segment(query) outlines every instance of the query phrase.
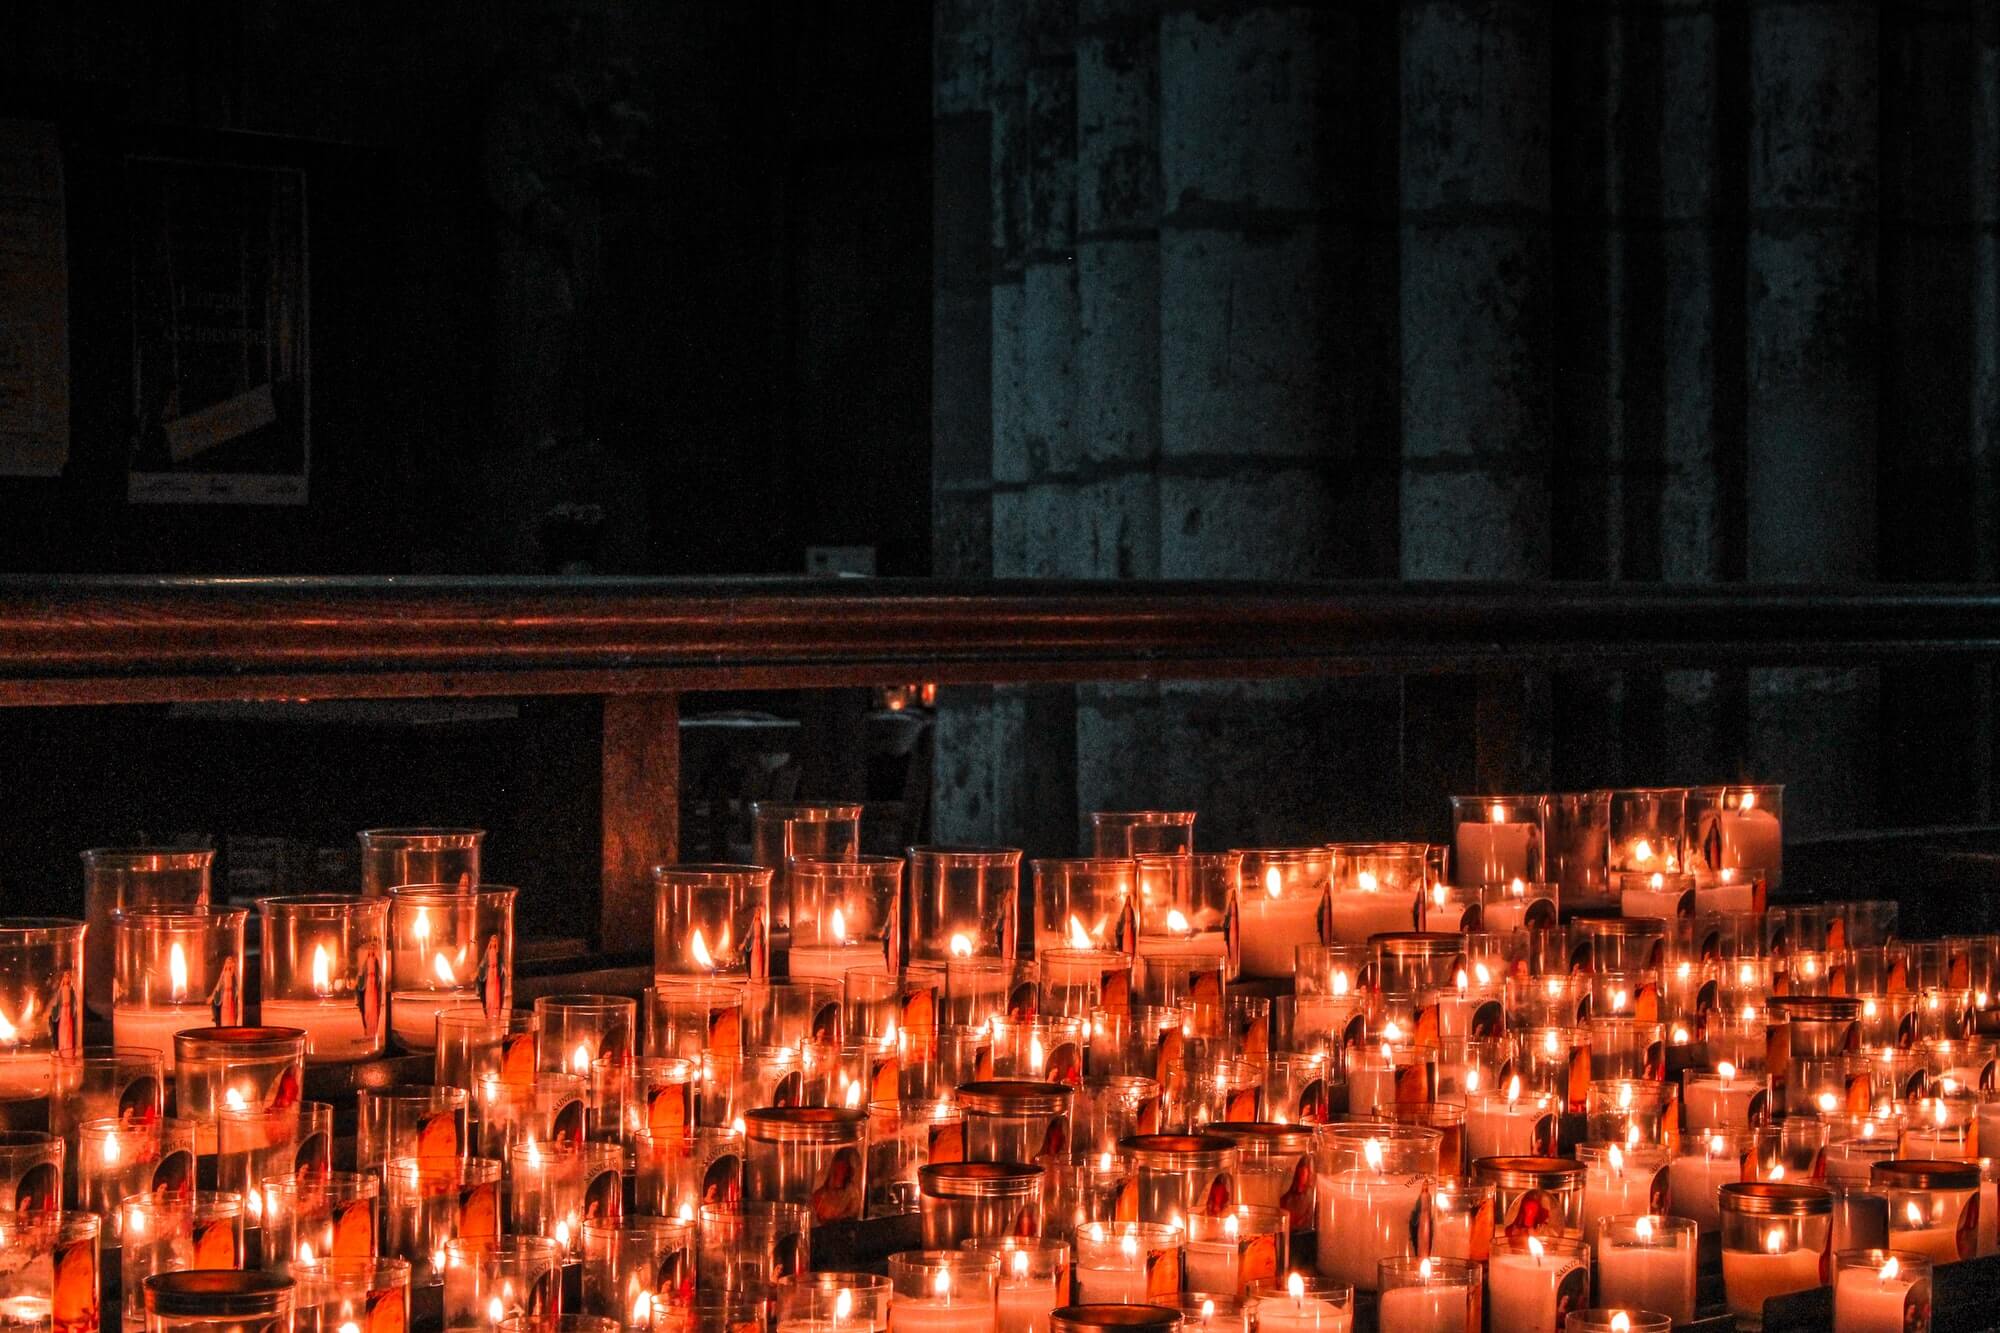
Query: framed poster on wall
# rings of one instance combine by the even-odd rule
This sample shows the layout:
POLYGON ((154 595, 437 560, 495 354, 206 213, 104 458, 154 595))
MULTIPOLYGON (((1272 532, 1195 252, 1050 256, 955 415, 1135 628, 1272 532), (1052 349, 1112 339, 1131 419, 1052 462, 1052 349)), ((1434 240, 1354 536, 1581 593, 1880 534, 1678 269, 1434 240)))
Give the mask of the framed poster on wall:
POLYGON ((311 381, 307 173, 294 166, 134 154, 124 161, 131 244, 132 442, 127 498, 132 503, 301 505, 307 502, 311 457, 311 381))

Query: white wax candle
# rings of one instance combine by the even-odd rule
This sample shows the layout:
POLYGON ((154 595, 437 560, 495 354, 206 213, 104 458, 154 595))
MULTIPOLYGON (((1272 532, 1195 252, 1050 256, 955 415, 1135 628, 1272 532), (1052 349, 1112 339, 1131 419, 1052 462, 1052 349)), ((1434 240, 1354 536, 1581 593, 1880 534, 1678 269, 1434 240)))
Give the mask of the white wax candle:
POLYGON ((1175 959, 1198 962, 1223 959, 1226 955, 1226 940, 1221 930, 1208 930, 1185 934, 1161 933, 1143 933, 1138 936, 1137 953, 1142 958, 1175 959))
POLYGON ((1213 1293, 1233 1293, 1239 1290, 1239 1244, 1232 1240, 1208 1241, 1187 1240, 1184 1250, 1185 1281, 1188 1290, 1213 1293))
POLYGON ((264 999, 259 1007, 263 1025, 299 1028, 307 1034, 307 1059, 320 1062, 353 1060, 371 1057, 380 1050, 380 1034, 371 1035, 365 1029, 361 1011, 352 997, 332 997, 324 999, 292 1000, 264 999))
POLYGON ((1425 1179, 1367 1171, 1344 1171, 1317 1177, 1318 1234, 1338 1238, 1338 1243, 1319 1246, 1316 1266, 1322 1275, 1349 1283, 1359 1290, 1375 1291, 1378 1286, 1377 1265, 1381 1259, 1414 1255, 1419 1215, 1425 1196, 1425 1179))
MULTIPOLYGON (((1264 1298, 1257 1301, 1255 1316, 1259 1333, 1350 1333, 1353 1316, 1351 1304, 1337 1305, 1313 1296, 1264 1298)), ((1204 1289, 1190 1284, 1193 1290, 1204 1289)))
POLYGON ((1820 1266, 1821 1254, 1800 1248, 1777 1253, 1725 1250, 1721 1253, 1727 1305, 1732 1314, 1760 1319, 1765 1300, 1821 1285, 1820 1266))
POLYGON ((1054 1309, 1070 1303, 1067 1288, 1058 1293, 1054 1279, 1014 1279, 1003 1270, 997 1305, 998 1333, 1048 1333, 1050 1312, 1054 1309))
POLYGON ((1538 1142, 1538 1126, 1554 1114, 1539 1096, 1512 1101, 1484 1098, 1469 1103, 1465 1127, 1466 1153, 1468 1162, 1491 1156, 1534 1155, 1547 1149, 1547 1143, 1538 1142))
POLYGON ((1754 910, 1754 895, 1752 882, 1745 879, 1697 887, 1695 901, 1697 915, 1748 912, 1754 910))
POLYGON ((1594 1237, 1598 1234, 1597 1225, 1602 1218, 1646 1214, 1654 1211, 1651 1196, 1654 1172, 1635 1165, 1614 1169, 1604 1162, 1592 1162, 1587 1166, 1581 1216, 1582 1236, 1594 1237))
POLYGON ((1297 946, 1319 944, 1318 911, 1321 899, 1316 892, 1273 897, 1266 892, 1246 888, 1239 896, 1239 957, 1242 974, 1253 977, 1285 977, 1295 973, 1297 946))
POLYGON ((53 1053, 46 1049, 0 1053, 0 1098, 33 1098, 49 1095, 53 1081, 53 1053))
POLYGON ((1415 929, 1417 896, 1414 890, 1383 889, 1375 891, 1352 890, 1334 893, 1330 901, 1331 934, 1335 943, 1365 946, 1375 934, 1406 932, 1415 929))
POLYGON ((1529 878, 1529 858, 1534 832, 1533 826, 1526 822, 1506 821, 1496 822, 1486 819, 1461 822, 1455 827, 1455 882, 1462 884, 1494 884, 1529 878))
MULTIPOLYGON (((1889 1269, 1862 1267, 1845 1268, 1836 1275, 1833 1305, 1834 1333, 1902 1333, 1910 1326, 1906 1321, 1906 1307, 1913 1288, 1921 1281, 1927 1286, 1929 1281, 1904 1275, 1899 1268, 1889 1269)), ((1928 1291, 1918 1293, 1919 1302, 1928 1304, 1928 1291)))
POLYGON ((1464 1286, 1405 1286, 1385 1291, 1381 1294, 1378 1315, 1379 1333, 1477 1333, 1468 1329, 1469 1298, 1464 1286))
POLYGON ((165 1071, 170 1072, 175 1068, 174 1035, 181 1031, 215 1026, 213 1014, 206 1004, 148 1006, 117 1004, 113 1007, 114 1043, 116 1047, 149 1048, 163 1055, 165 1071))
POLYGON ((1095 1268, 1079 1265, 1075 1271, 1078 1299, 1081 1303, 1138 1304, 1148 1303, 1146 1276, 1140 1267, 1095 1268))
POLYGON ((1773 813, 1759 806, 1747 809, 1723 810, 1719 818, 1722 852, 1722 868, 1760 869, 1766 872, 1775 888, 1780 877, 1782 862, 1781 823, 1773 813))
POLYGON ((1672 922, 1679 915, 1683 896, 1679 889, 1671 888, 1660 889, 1627 887, 1621 893, 1621 916, 1628 918, 1655 918, 1672 922))
POLYGON ((883 964, 885 946, 879 941, 857 940, 829 945, 792 946, 788 953, 788 974, 793 979, 815 979, 843 982, 848 969, 883 964))
POLYGON ((1720 1231, 1719 1189, 1724 1184, 1741 1180, 1743 1176, 1741 1160, 1733 1151, 1725 1151, 1724 1155, 1687 1154, 1675 1157, 1669 1168, 1670 1213, 1696 1221, 1699 1231, 1706 1233, 1720 1231))
POLYGON ((1502 1251, 1489 1258, 1487 1304, 1490 1328, 1508 1333, 1559 1333, 1558 1312, 1587 1306, 1588 1266, 1582 1260, 1554 1254, 1540 1255, 1502 1251))
POLYGON ((929 1298, 909 1299, 898 1296, 891 1299, 887 1323, 891 1333, 995 1333, 997 1326, 996 1305, 991 1301, 974 1301, 956 1298, 947 1300, 929 1298))
POLYGON ((1727 1130, 1743 1130, 1749 1127, 1751 1102, 1763 1088, 1762 1079, 1740 1075, 1711 1077, 1692 1077, 1685 1082, 1684 1103, 1688 1132, 1698 1134, 1712 1129, 1727 1130))
POLYGON ((1651 1310, 1670 1316, 1676 1324, 1689 1323, 1694 1319, 1697 1287, 1697 1251, 1693 1245, 1617 1243, 1605 1243, 1597 1251, 1598 1303, 1605 1307, 1621 1307, 1651 1310))
POLYGON ((1955 1263, 1964 1257, 1959 1252, 1957 1231, 1955 1227, 1898 1228, 1892 1215, 1888 1238, 1889 1248, 1923 1254, 1937 1264, 1955 1263))
POLYGON ((477 989, 467 987, 444 990, 416 990, 392 992, 390 1015, 391 1032, 401 1046, 408 1050, 433 1050, 436 1043, 436 1014, 444 1008, 478 1006, 483 1002, 477 989))

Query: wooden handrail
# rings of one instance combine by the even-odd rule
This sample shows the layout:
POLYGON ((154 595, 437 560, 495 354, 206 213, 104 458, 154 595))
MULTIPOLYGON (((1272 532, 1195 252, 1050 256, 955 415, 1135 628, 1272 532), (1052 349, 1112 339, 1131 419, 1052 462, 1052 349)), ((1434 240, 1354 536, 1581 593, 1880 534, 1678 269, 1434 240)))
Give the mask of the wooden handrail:
POLYGON ((955 683, 1290 676, 1563 666, 1811 664, 1919 656, 2000 654, 2000 594, 1986 588, 1713 586, 966 582, 770 579, 126 579, 0 578, 0 705, 492 694, 650 694, 688 689, 813 687, 928 679, 955 683))

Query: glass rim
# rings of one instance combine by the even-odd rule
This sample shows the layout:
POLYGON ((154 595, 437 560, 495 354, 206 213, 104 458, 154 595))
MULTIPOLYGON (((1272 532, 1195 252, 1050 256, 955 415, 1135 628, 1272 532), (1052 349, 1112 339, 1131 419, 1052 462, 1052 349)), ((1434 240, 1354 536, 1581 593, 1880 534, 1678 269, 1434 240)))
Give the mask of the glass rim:
POLYGON ((712 862, 676 863, 657 863, 650 871, 654 884, 682 883, 700 886, 717 886, 740 882, 750 882, 753 886, 760 881, 767 886, 774 873, 774 868, 744 863, 712 862))
POLYGON ((920 863, 969 868, 982 866, 1019 865, 1025 849, 995 845, 963 844, 925 844, 906 847, 906 858, 913 864, 920 863))
POLYGON ((417 901, 426 903, 461 898, 477 899, 488 897, 513 899, 519 892, 519 886, 483 882, 475 884, 429 883, 415 883, 387 887, 383 894, 393 901, 417 901))
POLYGON ((255 902, 263 913, 269 917, 275 907, 277 915, 326 916, 351 914, 364 915, 386 915, 391 900, 387 895, 371 897, 355 894, 322 891, 308 893, 271 895, 257 898, 255 902))
POLYGON ((753 820, 762 815, 774 815, 784 821, 818 823, 860 818, 864 812, 864 802, 778 800, 760 801, 753 800, 749 804, 753 820))
POLYGON ((88 868, 93 869, 101 867, 128 871, 153 870, 192 870, 210 867, 216 855, 215 849, 179 848, 156 846, 136 846, 132 847, 100 847, 85 849, 78 854, 88 868), (186 862, 179 864, 140 865, 141 861, 170 863, 186 862))
POLYGON ((144 1302, 148 1312, 179 1317, 211 1316, 240 1317, 276 1313, 295 1297, 295 1283, 290 1277, 260 1270, 226 1269, 191 1269, 148 1275, 144 1281, 144 1302))
POLYGON ((466 850, 478 845, 486 834, 486 830, 467 826, 392 826, 360 830, 355 837, 365 846, 378 845, 384 850, 466 850))
POLYGON ((281 1055, 302 1058, 308 1034, 303 1029, 268 1025, 237 1025, 225 1027, 213 1026, 188 1029, 175 1033, 176 1061, 192 1060, 198 1062, 233 1053, 246 1060, 270 1059, 281 1055))
POLYGON ((208 904, 151 904, 137 907, 112 909, 109 914, 114 932, 123 921, 156 927, 169 922, 235 920, 239 925, 248 920, 249 907, 233 904, 212 905, 208 904))
POLYGON ((52 916, 21 916, 0 918, 0 945, 23 945, 65 942, 73 937, 81 940, 86 923, 80 919, 52 916))

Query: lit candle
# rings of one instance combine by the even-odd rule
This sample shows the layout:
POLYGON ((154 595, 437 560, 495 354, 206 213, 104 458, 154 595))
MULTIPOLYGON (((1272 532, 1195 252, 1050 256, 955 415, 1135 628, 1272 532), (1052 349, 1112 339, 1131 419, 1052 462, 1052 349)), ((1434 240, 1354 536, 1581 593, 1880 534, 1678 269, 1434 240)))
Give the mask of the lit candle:
POLYGON ((962 1288, 954 1283, 950 1271, 940 1269, 933 1279, 931 1297, 911 1299, 898 1293, 891 1298, 888 1323, 890 1333, 994 1333, 997 1317, 993 1289, 985 1283, 972 1283, 962 1288))
POLYGON ((1733 809, 1729 807, 1726 799, 1718 819, 1721 847, 1721 868, 1765 871, 1776 888, 1782 865, 1782 826, 1777 814, 1759 805, 1755 791, 1743 791, 1733 809))
MULTIPOLYGON (((1529 822, 1508 820, 1506 806, 1496 803, 1488 807, 1486 820, 1466 820, 1455 826, 1455 882, 1470 884, 1496 884, 1530 877, 1529 861, 1535 833, 1535 826, 1529 822)), ((1493 925, 1489 917, 1487 928, 1493 930, 1517 928, 1493 925)))
MULTIPOLYGON (((1267 867, 1261 893, 1245 887, 1237 896, 1240 971, 1251 977, 1284 977, 1294 973, 1297 946, 1320 943, 1319 910, 1323 898, 1316 886, 1298 885, 1288 892, 1277 866, 1267 867)), ((1407 912, 1402 921, 1385 929, 1411 929, 1407 912)))
POLYGON ((1595 1236, 1601 1218, 1667 1211, 1668 1157, 1665 1150, 1651 1145, 1636 1144, 1626 1147, 1615 1144, 1587 1158, 1581 1221, 1583 1236, 1595 1236))
POLYGON ((1406 886, 1382 885, 1374 873, 1364 870, 1359 872, 1352 887, 1333 893, 1328 901, 1330 943, 1366 945, 1373 935, 1412 931, 1418 922, 1419 890, 1406 886))
MULTIPOLYGON (((1285 1295, 1265 1294, 1255 1300, 1252 1313, 1259 1333, 1350 1333, 1353 1317, 1351 1299, 1344 1303, 1336 1303, 1306 1292, 1304 1279, 1296 1272, 1288 1276, 1285 1295)), ((1382 1328, 1388 1333, 1388 1324, 1382 1328)))
POLYGON ((1363 1145, 1365 1168, 1320 1175, 1317 1181, 1318 1235, 1340 1238, 1338 1243, 1319 1246, 1317 1260, 1321 1275, 1350 1283, 1358 1290, 1377 1290, 1379 1260, 1412 1254, 1428 1180, 1421 1174, 1385 1174, 1382 1143, 1371 1136, 1363 1145))
POLYGON ((371 1005, 380 1008, 379 958, 371 953, 351 995, 335 995, 332 977, 332 957, 323 941, 313 946, 311 981, 314 999, 262 999, 260 1011, 264 1025, 297 1028, 307 1032, 309 1058, 319 1061, 355 1060, 372 1056, 379 1048, 378 1034, 366 1025, 371 1005))
POLYGON ((1844 1256, 1834 1284, 1833 1305, 1834 1333, 1904 1333, 1911 1329, 1928 1329, 1931 1298, 1928 1265, 1874 1250, 1863 1256, 1844 1256))
POLYGON ((162 1053, 165 1071, 172 1072, 175 1063, 174 1036, 179 1031, 216 1025, 218 1020, 206 1004, 187 1004, 189 973, 185 949, 178 939, 169 944, 167 969, 169 1003, 162 1005, 146 1005, 118 1002, 113 1005, 114 1044, 119 1047, 148 1048, 162 1053))
POLYGON ((1809 1290, 1821 1285, 1821 1253, 1792 1245, 1786 1227, 1773 1225, 1764 1231, 1761 1251, 1739 1250, 1724 1247, 1722 1257, 1727 1306, 1733 1315, 1760 1320, 1765 1301, 1797 1291, 1809 1290))
POLYGON ((1738 1079, 1735 1065, 1725 1060, 1717 1064, 1712 1075, 1690 1070, 1684 1076, 1684 1102, 1688 1131, 1700 1134, 1712 1129, 1739 1130, 1749 1128, 1752 1102, 1764 1086, 1761 1079, 1738 1079))
POLYGON ((1677 1324, 1691 1323, 1695 1315, 1697 1283, 1697 1228, 1685 1218, 1645 1215, 1637 1217, 1604 1218, 1596 1233, 1599 1239, 1596 1254, 1599 1301, 1604 1305, 1653 1310, 1667 1315, 1677 1324))
POLYGON ((1497 1243, 1488 1263, 1488 1305, 1491 1328, 1509 1333, 1558 1333, 1563 1313, 1587 1306, 1589 1278, 1586 1247, 1574 1240, 1528 1236, 1521 1244, 1497 1243))
POLYGON ((1465 1128, 1467 1161, 1494 1156, 1531 1156, 1552 1154, 1555 1146, 1556 1117, 1552 1100, 1546 1093, 1522 1102, 1520 1075, 1512 1075, 1504 1094, 1496 1089, 1471 1094, 1465 1128))
POLYGON ((819 979, 841 982, 850 968, 881 965, 884 957, 881 940, 849 939, 844 912, 836 906, 828 914, 826 930, 819 934, 819 943, 808 945, 795 944, 789 949, 787 965, 789 976, 794 979, 819 979))
POLYGON ((1478 1333, 1468 1327, 1469 1316, 1475 1307, 1466 1278, 1448 1282, 1440 1281, 1437 1265, 1429 1257, 1419 1261, 1415 1281, 1383 1289, 1378 1308, 1378 1328, 1381 1333, 1478 1333))
POLYGON ((1691 1149, 1677 1156, 1669 1166, 1669 1192, 1672 1214, 1695 1221, 1701 1232, 1718 1232, 1721 1220, 1718 1192, 1721 1186, 1744 1179, 1744 1150, 1735 1136, 1712 1132, 1692 1142, 1691 1149))

